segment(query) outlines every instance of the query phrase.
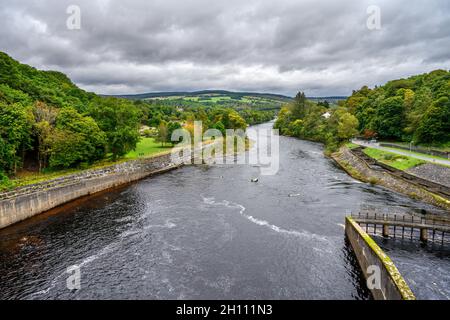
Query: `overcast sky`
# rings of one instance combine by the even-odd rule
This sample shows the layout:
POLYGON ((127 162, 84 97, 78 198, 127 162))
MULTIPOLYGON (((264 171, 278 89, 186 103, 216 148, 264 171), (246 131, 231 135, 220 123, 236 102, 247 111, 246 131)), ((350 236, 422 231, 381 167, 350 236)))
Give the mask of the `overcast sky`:
POLYGON ((41 69, 51 69, 64 72, 81 88, 99 93, 109 94, 210 89, 222 89, 280 93, 292 95, 299 90, 305 91, 308 96, 327 95, 350 95, 352 90, 366 84, 372 86, 392 79, 430 71, 439 68, 450 69, 450 0, 333 1, 303 0, 177 0, 70 0, 0 0, 0 49, 20 61, 41 69), (66 24, 69 15, 65 11, 73 3, 81 8, 81 29, 69 30, 66 24), (381 11, 381 30, 369 30, 366 23, 368 18, 367 9, 369 5, 377 5, 381 11))

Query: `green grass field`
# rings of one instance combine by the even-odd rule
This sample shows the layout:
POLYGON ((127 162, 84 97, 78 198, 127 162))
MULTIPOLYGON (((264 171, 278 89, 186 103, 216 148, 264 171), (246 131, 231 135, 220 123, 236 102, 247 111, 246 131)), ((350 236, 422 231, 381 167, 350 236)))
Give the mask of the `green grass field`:
POLYGON ((345 144, 347 148, 352 149, 358 148, 360 146, 358 145, 350 142, 345 144))
POLYGON ((444 160, 448 160, 447 158, 431 155, 417 152, 400 149, 399 148, 385 147, 387 149, 395 151, 399 151, 407 153, 413 155, 425 156, 433 159, 444 160))
MULTIPOLYGON (((450 142, 445 143, 440 145, 425 145, 427 144, 421 145, 417 145, 420 147, 425 149, 430 148, 434 150, 436 150, 444 152, 450 152, 450 142)), ((387 143, 391 143, 399 145, 410 148, 410 144, 405 142, 401 142, 393 141, 395 142, 387 141, 385 142, 387 143)), ((379 141, 382 143, 385 141, 379 141)))
POLYGON ((135 159, 141 157, 147 157, 161 153, 167 152, 171 149, 168 145, 163 147, 160 143, 155 142, 154 138, 142 138, 140 142, 138 142, 138 143, 135 150, 131 151, 126 155, 125 154, 125 159, 135 159))
POLYGON ((372 148, 366 148, 362 151, 370 157, 375 159, 383 163, 403 171, 417 166, 427 162, 414 158, 400 155, 393 153, 380 150, 372 148))

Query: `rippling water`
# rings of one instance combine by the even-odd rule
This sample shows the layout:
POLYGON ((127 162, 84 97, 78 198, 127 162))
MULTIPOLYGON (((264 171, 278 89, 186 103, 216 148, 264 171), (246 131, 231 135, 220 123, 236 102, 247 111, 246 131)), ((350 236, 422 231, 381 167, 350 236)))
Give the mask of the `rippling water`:
MULTIPOLYGON (((259 183, 249 181, 259 175, 259 168, 250 165, 194 166, 186 167, 66 206, 0 231, 0 298, 45 299, 132 299, 362 299, 370 298, 355 259, 345 240, 343 224, 345 215, 363 209, 372 208, 382 212, 440 211, 435 208, 383 189, 358 182, 347 175, 324 157, 320 145, 287 137, 280 137, 280 170, 276 176, 259 176, 259 183), (81 289, 76 292, 66 289, 67 267, 77 264, 81 269, 81 289)), ((392 242, 383 244, 419 298, 449 299, 449 251, 392 242)))

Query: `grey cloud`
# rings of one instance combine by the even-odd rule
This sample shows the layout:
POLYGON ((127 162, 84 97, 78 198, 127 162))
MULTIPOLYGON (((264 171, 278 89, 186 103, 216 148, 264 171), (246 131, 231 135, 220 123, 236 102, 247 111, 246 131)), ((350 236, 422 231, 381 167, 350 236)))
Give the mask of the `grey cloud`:
POLYGON ((375 1, 250 0, 246 1, 174 0, 139 0, 125 1, 115 0, 79 1, 53 0, 18 0, 14 1, 0 0, 0 49, 19 60, 39 68, 59 70, 66 73, 81 87, 100 93, 132 93, 168 90, 192 90, 218 88, 236 90, 273 91, 292 95, 298 90, 304 90, 310 95, 350 94, 351 90, 362 86, 380 84, 390 79, 441 68, 448 69, 450 64, 450 6, 447 0, 375 1), (82 14, 82 29, 74 31, 66 29, 66 7, 71 4, 79 4, 82 14), (382 30, 372 32, 366 28, 366 8, 373 3, 381 8, 382 30))

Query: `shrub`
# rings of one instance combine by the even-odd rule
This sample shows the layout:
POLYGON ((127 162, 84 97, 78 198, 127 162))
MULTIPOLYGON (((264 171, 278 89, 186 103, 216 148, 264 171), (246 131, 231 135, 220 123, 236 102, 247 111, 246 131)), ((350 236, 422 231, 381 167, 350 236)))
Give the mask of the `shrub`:
POLYGON ((0 191, 3 190, 9 189, 13 187, 14 186, 13 182, 9 179, 7 175, 0 171, 0 191))

